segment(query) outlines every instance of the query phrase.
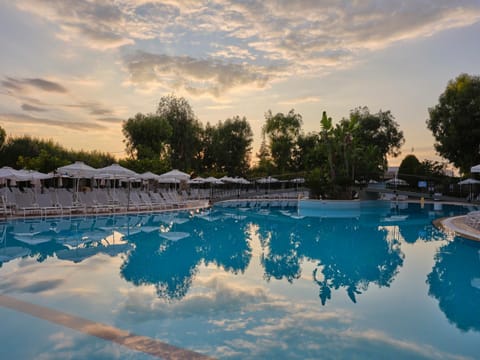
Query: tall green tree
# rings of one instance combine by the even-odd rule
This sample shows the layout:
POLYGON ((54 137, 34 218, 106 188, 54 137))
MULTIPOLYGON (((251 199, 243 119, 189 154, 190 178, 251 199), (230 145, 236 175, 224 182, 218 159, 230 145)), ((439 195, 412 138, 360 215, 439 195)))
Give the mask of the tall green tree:
POLYGON ((2 147, 5 142, 6 138, 6 133, 5 129, 3 129, 0 125, 0 148, 2 147))
POLYGON ((288 114, 278 113, 274 116, 270 110, 265 115, 266 122, 262 130, 266 137, 267 138, 271 156, 278 172, 282 173, 294 169, 296 148, 298 137, 300 133, 302 124, 302 118, 300 114, 296 114, 292 108, 288 114))
POLYGON ((146 115, 139 113, 133 117, 124 122, 122 126, 122 131, 125 137, 126 150, 130 157, 137 160, 152 159, 164 159, 168 151, 167 146, 172 135, 172 128, 169 122, 163 117, 153 114, 146 115))
POLYGON ((421 163, 415 155, 409 153, 402 161, 399 167, 398 173, 398 177, 408 182, 410 186, 415 186, 423 175, 423 171, 421 163))
POLYGON ((204 158, 205 164, 209 166, 219 173, 226 173, 231 176, 236 175, 244 175, 249 167, 251 144, 253 140, 253 133, 250 126, 245 117, 241 118, 236 116, 223 122, 219 122, 216 127, 207 126, 205 130, 206 135, 204 139, 205 143, 204 158))
POLYGON ((386 161, 387 155, 395 157, 399 155, 401 147, 405 141, 403 133, 400 129, 398 124, 390 111, 380 111, 374 114, 370 113, 368 107, 360 107, 351 111, 350 116, 350 121, 357 121, 358 123, 355 134, 361 144, 372 144, 376 146, 386 161))
POLYGON ((168 122, 172 130, 169 143, 169 154, 172 167, 187 171, 196 170, 199 166, 202 132, 203 130, 201 124, 197 119, 190 105, 186 99, 182 97, 177 97, 173 95, 161 97, 159 102, 156 114, 168 122))
POLYGON ((480 77, 466 74, 461 74, 456 79, 449 82, 444 92, 440 95, 438 104, 429 109, 429 118, 426 123, 428 128, 432 133, 436 141, 434 145, 437 152, 443 157, 451 162, 464 173, 468 173, 471 166, 480 163, 480 77))

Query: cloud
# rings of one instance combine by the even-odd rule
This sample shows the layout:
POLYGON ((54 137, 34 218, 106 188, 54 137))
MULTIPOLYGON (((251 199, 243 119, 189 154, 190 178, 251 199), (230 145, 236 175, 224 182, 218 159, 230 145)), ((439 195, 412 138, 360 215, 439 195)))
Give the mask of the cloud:
POLYGON ((358 328, 357 315, 349 311, 337 309, 329 311, 319 307, 316 301, 306 301, 294 303, 280 295, 271 293, 266 287, 259 284, 236 284, 224 275, 197 278, 195 282, 196 288, 181 301, 169 303, 157 298, 155 292, 145 288, 133 288, 125 291, 123 301, 115 311, 121 320, 133 323, 148 322, 159 319, 166 323, 170 323, 169 319, 175 319, 171 328, 165 329, 161 335, 167 338, 172 332, 181 337, 183 333, 182 325, 187 321, 196 329, 203 329, 194 335, 199 343, 208 344, 204 351, 220 358, 341 358, 353 354, 360 358, 381 358, 387 356, 391 358, 436 359, 461 359, 463 357, 441 351, 420 341, 405 340, 394 335, 368 327, 358 328))
POLYGON ((197 59, 186 56, 171 56, 138 51, 124 58, 124 62, 130 78, 130 83, 136 85, 152 85, 156 87, 164 87, 176 89, 182 89, 193 95, 201 95, 208 94, 218 98, 225 92, 232 89, 246 86, 260 88, 264 88, 273 73, 272 69, 261 67, 240 64, 226 63, 212 59, 197 59))
POLYGON ((47 92, 63 93, 67 93, 69 91, 59 83, 44 79, 40 78, 27 78, 19 79, 11 77, 6 77, 1 83, 3 87, 11 91, 18 92, 22 92, 30 90, 33 88, 36 90, 41 90, 47 92))
POLYGON ((2 292, 9 293, 14 292, 37 293, 46 292, 57 288, 64 283, 64 279, 33 280, 27 279, 26 276, 15 277, 16 278, 2 282, 1 288, 2 292))
POLYGON ((64 105, 65 107, 70 108, 78 108, 87 110, 87 112, 91 115, 100 115, 98 116, 107 115, 111 115, 113 112, 113 110, 107 108, 103 105, 98 102, 92 101, 80 101, 80 102, 72 104, 68 104, 64 105))
MULTIPOLYGON (((248 1, 218 0, 208 1, 150 0, 95 1, 77 0, 20 0, 15 3, 18 8, 40 17, 56 25, 57 37, 65 41, 91 48, 105 50, 123 47, 124 63, 128 71, 129 83, 145 91, 161 88, 169 91, 182 89, 194 96, 210 95, 218 98, 225 92, 248 86, 261 90, 274 81, 296 76, 316 76, 352 66, 362 59, 365 54, 402 41, 417 40, 450 29, 468 26, 480 21, 480 6, 477 0, 464 0, 457 2, 446 0, 410 0, 401 2, 368 0, 357 2, 318 1, 310 0, 291 1, 275 0, 270 1, 254 0, 248 1), (148 47, 148 52, 134 51, 142 48, 148 47)), ((7 86, 16 87, 17 83, 11 83, 7 86)))
POLYGON ((44 118, 39 118, 23 114, 9 113, 0 113, 0 120, 6 123, 10 123, 17 124, 21 123, 38 127, 43 125, 46 126, 52 126, 64 128, 71 130, 76 130, 80 131, 87 130, 103 130, 107 129, 105 126, 94 123, 83 121, 75 121, 59 120, 44 118))
POLYGON ((24 104, 21 105, 22 110, 30 112, 45 112, 49 110, 40 107, 24 103, 24 104))
POLYGON ((293 98, 292 99, 280 101, 279 104, 284 105, 292 105, 292 106, 305 103, 316 103, 320 101, 321 100, 319 97, 315 96, 307 96, 303 97, 293 98))
POLYGON ((101 117, 103 118, 98 118, 95 120, 102 122, 117 124, 118 124, 122 123, 125 119, 114 117, 101 117))

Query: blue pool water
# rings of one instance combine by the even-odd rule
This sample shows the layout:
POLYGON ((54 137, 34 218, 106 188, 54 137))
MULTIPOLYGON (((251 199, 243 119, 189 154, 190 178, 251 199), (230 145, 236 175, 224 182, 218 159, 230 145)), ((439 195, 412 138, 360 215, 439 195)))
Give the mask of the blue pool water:
MULTIPOLYGON (((443 205, 442 209, 434 210, 431 205, 409 204, 407 208, 367 210, 352 217, 299 216, 293 208, 232 209, 215 207, 211 211, 43 220, 18 220, 0 224, 0 293, 18 300, 114 327, 213 357, 227 359, 321 359, 358 358, 453 359, 480 358, 480 244, 444 233, 432 227, 432 219, 468 212, 468 208, 443 205)), ((152 359, 150 355, 22 311, 0 306, 0 359, 152 359)))

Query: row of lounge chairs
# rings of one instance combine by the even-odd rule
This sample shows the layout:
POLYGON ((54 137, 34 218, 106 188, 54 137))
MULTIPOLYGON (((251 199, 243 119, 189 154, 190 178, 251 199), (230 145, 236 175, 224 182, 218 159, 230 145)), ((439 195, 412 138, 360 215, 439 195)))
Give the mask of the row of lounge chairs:
POLYGON ((96 189, 76 194, 64 188, 56 188, 46 189, 42 192, 36 192, 30 188, 25 188, 23 191, 17 188, 10 189, 6 187, 0 189, 0 210, 5 215, 25 216, 30 215, 44 216, 51 215, 65 215, 77 213, 107 213, 131 211, 143 211, 164 210, 200 206, 205 205, 205 201, 200 200, 184 199, 175 191, 151 192, 134 190, 130 191, 122 188, 118 189, 96 189))

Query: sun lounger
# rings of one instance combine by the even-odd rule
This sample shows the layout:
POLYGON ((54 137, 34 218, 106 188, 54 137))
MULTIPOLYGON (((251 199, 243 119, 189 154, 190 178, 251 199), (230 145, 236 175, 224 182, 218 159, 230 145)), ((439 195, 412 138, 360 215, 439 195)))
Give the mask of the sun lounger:
POLYGON ((70 212, 70 214, 77 212, 86 213, 86 206, 79 203, 74 203, 73 198, 73 194, 68 191, 65 189, 56 189, 56 196, 57 204, 61 207, 64 212, 70 212))
POLYGON ((24 216, 29 215, 42 215, 42 212, 40 208, 36 203, 31 192, 26 192, 16 191, 15 196, 16 212, 22 212, 24 216))

